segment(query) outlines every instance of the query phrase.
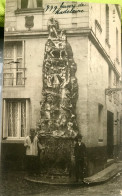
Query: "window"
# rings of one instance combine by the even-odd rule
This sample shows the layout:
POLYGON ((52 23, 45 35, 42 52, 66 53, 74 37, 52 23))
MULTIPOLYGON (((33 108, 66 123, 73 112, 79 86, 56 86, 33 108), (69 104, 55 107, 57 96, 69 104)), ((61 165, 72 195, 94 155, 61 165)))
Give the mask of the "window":
POLYGON ((117 77, 117 76, 114 72, 113 75, 114 73, 113 84, 114 86, 119 87, 119 77, 117 77))
POLYGON ((20 138, 25 137, 26 134, 28 129, 27 124, 28 126, 28 114, 29 116, 28 109, 28 100, 26 99, 19 99, 21 100, 15 99, 12 99, 8 100, 4 100, 3 109, 3 138, 20 138))
POLYGON ((106 42, 109 48, 110 48, 109 39, 109 7, 110 6, 106 5, 106 42))
POLYGON ((116 92, 113 94, 113 98, 114 104, 117 104, 115 105, 119 106, 119 101, 120 97, 119 99, 119 94, 120 93, 116 92))
POLYGON ((112 71, 110 67, 108 67, 108 88, 110 88, 112 84, 112 71))
POLYGON ((97 37, 97 32, 102 33, 101 20, 101 4, 97 5, 99 4, 96 4, 96 9, 97 13, 95 21, 95 33, 97 37))
POLYGON ((118 45, 119 47, 118 42, 118 29, 116 27, 116 58, 118 61, 119 57, 119 50, 118 45))
POLYGON ((116 86, 117 84, 117 78, 115 73, 112 74, 114 74, 113 77, 114 75, 113 81, 113 85, 116 86))
POLYGON ((95 19, 95 34, 97 30, 101 33, 102 33, 102 29, 100 24, 97 19, 96 21, 95 19))
POLYGON ((42 7, 42 0, 18 0, 18 9, 33 9, 42 7))
POLYGON ((106 5, 106 39, 109 40, 109 7, 110 6, 106 5))
POLYGON ((19 42, 5 42, 4 59, 3 77, 3 85, 6 86, 21 86, 25 85, 25 75, 24 60, 23 55, 24 51, 22 41, 17 41, 19 42))
MULTIPOLYGON (((108 67, 108 88, 111 88, 112 86, 112 71, 110 67, 108 67)), ((112 102, 112 94, 109 94, 109 101, 112 102)))
POLYGON ((102 104, 98 104, 98 135, 99 139, 98 140, 99 142, 103 142, 103 105, 102 104))
POLYGON ((119 89, 120 85, 119 77, 116 77, 116 87, 118 87, 119 89))

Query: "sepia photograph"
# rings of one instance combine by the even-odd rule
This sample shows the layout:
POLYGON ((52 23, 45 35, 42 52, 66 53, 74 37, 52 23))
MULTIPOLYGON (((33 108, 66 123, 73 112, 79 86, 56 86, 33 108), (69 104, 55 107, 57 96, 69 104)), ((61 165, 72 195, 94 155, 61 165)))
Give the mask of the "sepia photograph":
POLYGON ((4 42, 0 39, 0 93, 2 93, 2 99, 0 100, 1 114, 1 149, 0 172, 0 196, 33 195, 35 196, 52 195, 66 196, 70 195, 77 196, 122 196, 122 87, 121 42, 121 7, 117 4, 112 4, 92 3, 76 1, 48 0, 6 0, 4 30, 4 42))

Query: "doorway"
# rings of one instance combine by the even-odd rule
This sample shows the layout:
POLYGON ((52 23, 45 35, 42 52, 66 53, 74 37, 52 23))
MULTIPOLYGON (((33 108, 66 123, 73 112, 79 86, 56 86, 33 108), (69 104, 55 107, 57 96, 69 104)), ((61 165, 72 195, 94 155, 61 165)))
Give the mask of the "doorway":
POLYGON ((113 134, 113 128, 114 114, 112 112, 108 111, 107 112, 107 154, 109 159, 112 159, 113 157, 114 144, 114 140, 112 139, 114 139, 113 134))

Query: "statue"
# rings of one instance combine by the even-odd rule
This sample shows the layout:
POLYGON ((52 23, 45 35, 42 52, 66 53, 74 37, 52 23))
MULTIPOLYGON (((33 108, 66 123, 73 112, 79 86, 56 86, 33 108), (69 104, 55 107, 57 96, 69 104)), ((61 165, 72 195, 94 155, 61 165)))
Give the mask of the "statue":
POLYGON ((58 34, 59 26, 58 21, 53 18, 50 18, 48 22, 48 25, 49 37, 48 39, 54 38, 58 38, 58 34))
POLYGON ((60 29, 58 21, 51 17, 48 22, 48 28, 49 36, 47 41, 45 45, 45 51, 43 67, 43 100, 41 103, 41 120, 42 122, 40 126, 41 128, 40 133, 50 134, 57 137, 75 137, 78 130, 77 126, 76 113, 76 104, 78 96, 78 89, 77 78, 75 77, 76 69, 76 63, 74 62, 72 49, 70 45, 67 40, 66 31, 60 29))

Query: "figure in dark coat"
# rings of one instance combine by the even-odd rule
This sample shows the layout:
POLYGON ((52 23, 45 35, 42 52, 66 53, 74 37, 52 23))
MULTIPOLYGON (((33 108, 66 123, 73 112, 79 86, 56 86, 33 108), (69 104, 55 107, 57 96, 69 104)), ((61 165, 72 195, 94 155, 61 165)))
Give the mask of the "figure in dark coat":
POLYGON ((79 180, 83 181, 84 177, 84 169, 86 162, 86 147, 84 143, 82 141, 82 135, 77 135, 75 139, 75 143, 76 141, 74 148, 75 164, 75 170, 76 182, 80 181, 79 180))

